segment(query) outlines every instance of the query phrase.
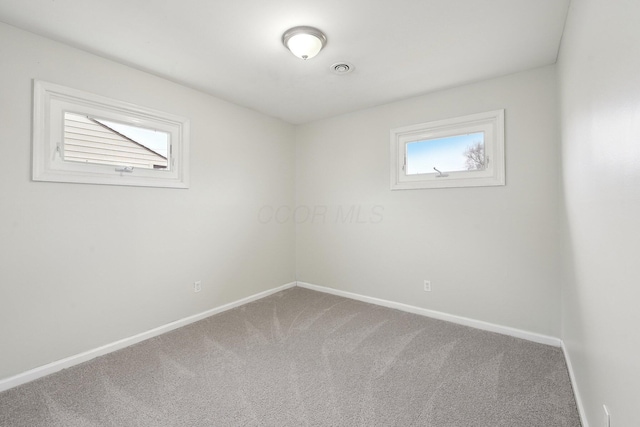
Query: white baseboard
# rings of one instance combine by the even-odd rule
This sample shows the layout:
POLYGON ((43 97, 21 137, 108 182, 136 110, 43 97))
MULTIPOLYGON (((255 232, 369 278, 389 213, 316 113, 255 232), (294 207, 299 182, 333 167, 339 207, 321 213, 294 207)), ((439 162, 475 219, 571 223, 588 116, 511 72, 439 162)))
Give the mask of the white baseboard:
POLYGON ((479 329, 511 336, 539 343, 558 347, 562 347, 562 341, 558 338, 491 323, 441 312, 396 302, 362 295, 308 283, 302 282, 296 282, 297 286, 317 291, 336 295, 360 301, 395 309, 436 319, 463 325, 479 329))
POLYGON ((175 321, 139 334, 75 355, 41 366, 5 379, 0 379, 0 392, 7 390, 56 372, 90 360, 99 356, 107 354, 170 331, 214 315, 265 297, 277 292, 296 286, 296 282, 292 282, 266 291, 261 292, 221 306, 175 321))
POLYGON ((543 344, 559 347, 562 349, 564 355, 572 386, 580 419, 583 427, 589 427, 584 407, 577 384, 574 371, 569 353, 564 343, 561 339, 536 333, 454 315, 400 303, 367 296, 303 282, 296 282, 299 287, 340 296, 360 301, 391 308, 467 326, 479 329, 503 334, 543 344))
POLYGON ((566 347, 564 342, 562 342, 562 348, 564 355, 569 374, 578 411, 582 425, 582 427, 589 427, 587 418, 583 403, 581 397, 577 384, 571 360, 569 353, 566 347))
POLYGON ((400 310, 437 319, 524 339, 535 342, 558 347, 562 347, 572 383, 580 416, 584 427, 588 427, 583 406, 577 387, 569 355, 561 340, 557 338, 454 315, 409 305, 302 282, 292 282, 197 314, 164 325, 150 330, 91 350, 56 361, 4 379, 0 379, 0 392, 32 381, 45 376, 143 341, 214 315, 265 297, 283 290, 296 286, 400 310))

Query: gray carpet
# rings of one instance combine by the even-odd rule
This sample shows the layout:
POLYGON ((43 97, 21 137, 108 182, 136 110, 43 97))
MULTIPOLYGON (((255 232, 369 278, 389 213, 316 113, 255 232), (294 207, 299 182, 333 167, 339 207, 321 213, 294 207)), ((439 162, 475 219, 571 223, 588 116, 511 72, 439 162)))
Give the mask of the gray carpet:
POLYGON ((0 393, 0 426, 8 426, 327 426, 481 426, 527 427, 580 426, 567 369, 560 349, 300 288, 293 288, 5 392, 0 393))

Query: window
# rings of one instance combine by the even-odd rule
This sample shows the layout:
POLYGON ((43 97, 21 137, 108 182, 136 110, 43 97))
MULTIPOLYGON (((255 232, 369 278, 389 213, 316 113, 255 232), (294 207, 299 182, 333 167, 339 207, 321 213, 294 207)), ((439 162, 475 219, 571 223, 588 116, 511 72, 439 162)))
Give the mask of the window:
POLYGON ((184 118, 50 83, 34 81, 33 156, 33 180, 46 181, 122 185, 188 188, 188 154, 189 122, 184 118))
POLYGON ((391 190, 406 189, 485 186, 505 185, 504 160, 504 110, 496 111, 403 127, 391 130, 391 190))

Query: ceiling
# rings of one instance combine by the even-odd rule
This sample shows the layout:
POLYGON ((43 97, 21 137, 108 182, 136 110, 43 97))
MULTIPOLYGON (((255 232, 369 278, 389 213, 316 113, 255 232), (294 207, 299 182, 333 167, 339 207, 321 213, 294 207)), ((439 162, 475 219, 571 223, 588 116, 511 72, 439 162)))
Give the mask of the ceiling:
POLYGON ((0 21, 50 38, 157 75, 295 124, 304 123, 445 88, 555 63, 570 0, 197 0, 0 0, 0 21), (319 28, 327 35, 328 43, 318 56, 306 61, 294 57, 281 43, 281 36, 289 27, 307 25, 319 28), (334 75, 329 69, 332 64, 345 61, 354 64, 356 70, 346 75, 334 75))

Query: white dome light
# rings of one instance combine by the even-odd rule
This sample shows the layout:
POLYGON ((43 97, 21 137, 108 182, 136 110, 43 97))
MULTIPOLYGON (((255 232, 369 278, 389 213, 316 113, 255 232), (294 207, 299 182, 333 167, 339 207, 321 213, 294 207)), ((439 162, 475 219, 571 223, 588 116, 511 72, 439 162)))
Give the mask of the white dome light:
POLYGON ((312 58, 317 55, 326 44, 327 40, 326 36, 319 30, 313 27, 301 26, 289 29, 284 33, 282 41, 285 46, 296 56, 304 60, 312 58))

